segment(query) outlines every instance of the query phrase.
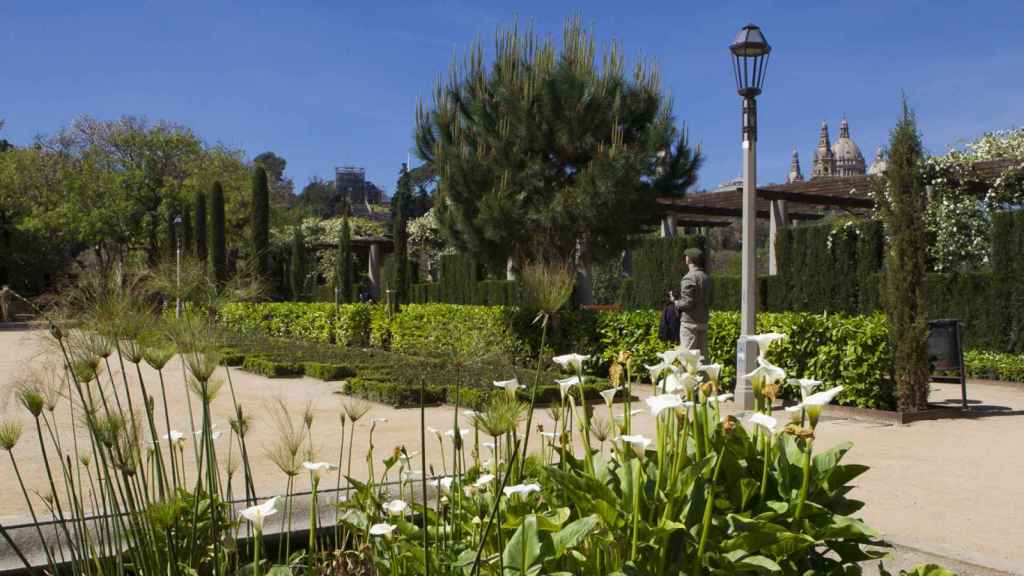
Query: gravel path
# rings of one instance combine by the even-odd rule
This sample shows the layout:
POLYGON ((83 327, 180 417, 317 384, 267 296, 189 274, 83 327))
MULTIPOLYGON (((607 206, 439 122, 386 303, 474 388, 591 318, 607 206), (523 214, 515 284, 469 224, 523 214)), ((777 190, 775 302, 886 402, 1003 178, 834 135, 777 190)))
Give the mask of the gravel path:
MULTIPOLYGON (((916 423, 898 428, 852 420, 828 420, 819 425, 817 447, 826 448, 849 439, 855 445, 845 461, 867 464, 872 469, 858 480, 853 496, 868 502, 862 516, 892 542, 917 550, 901 552, 907 558, 927 552, 1010 573, 1019 573, 1024 563, 1024 386, 971 382, 968 393, 978 417, 916 423)), ((269 412, 271 404, 280 397, 298 418, 308 402, 313 412, 313 445, 318 460, 338 462, 340 405, 346 398, 337 393, 338 385, 307 378, 269 379, 232 369, 231 376, 239 402, 254 419, 248 439, 257 490, 262 495, 283 491, 285 476, 267 459, 264 451, 274 445, 276 436, 269 412)), ((56 363, 42 330, 0 332, 0 409, 25 423, 25 434, 14 452, 29 489, 47 493, 44 471, 30 418, 9 396, 25 370, 56 363)), ((365 476, 371 418, 387 418, 378 424, 373 437, 376 471, 383 469, 379 461, 397 446, 406 445, 410 452, 419 450, 419 410, 374 405, 357 427, 353 460, 353 477, 365 476)), ((7 523, 27 517, 27 509, 6 454, 0 454, 4 459, 0 467, 0 519, 7 523)), ((180 362, 175 358, 164 371, 174 428, 184 432, 190 429, 180 362)), ((58 427, 66 447, 85 436, 71 423, 66 399, 57 407, 58 427)), ((227 385, 212 406, 217 429, 227 432, 232 403, 227 385)), ((439 407, 426 410, 427 425, 443 431, 452 428, 453 408, 439 407)), ((956 400, 960 392, 952 385, 935 385, 932 401, 956 400)), ((428 466, 443 472, 436 439, 427 438, 428 466)), ((146 365, 142 370, 151 394, 159 388, 158 375, 146 365)), ((637 418, 642 433, 652 435, 650 418, 637 418)), ((545 410, 537 416, 550 429, 550 419, 545 410)), ((220 458, 227 449, 227 434, 221 439, 220 458)), ((135 367, 128 365, 129 379, 135 386, 135 367)), ((308 479, 300 475, 299 489, 308 489, 308 479)), ((997 574, 965 568, 963 574, 997 574)), ((114 381, 121 382, 120 371, 115 362, 114 381)), ((472 431, 466 441, 473 444, 472 431)))

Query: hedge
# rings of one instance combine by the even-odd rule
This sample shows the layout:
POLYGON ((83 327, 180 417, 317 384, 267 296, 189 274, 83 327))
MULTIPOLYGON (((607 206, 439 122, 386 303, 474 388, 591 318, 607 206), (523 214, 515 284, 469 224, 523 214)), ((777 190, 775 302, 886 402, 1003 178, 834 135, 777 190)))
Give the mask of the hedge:
POLYGON ((967 375, 971 378, 989 379, 1016 382, 1024 382, 1024 355, 981 351, 967 351, 964 358, 967 375))
POLYGON ((341 380, 350 377, 355 376, 356 372, 346 365, 316 362, 305 362, 303 365, 305 375, 307 376, 325 381, 332 381, 341 380))
POLYGON ((390 333, 391 349, 401 353, 419 356, 439 356, 467 361, 495 355, 508 357, 509 361, 523 357, 526 351, 524 342, 513 332, 513 309, 504 307, 464 306, 449 304, 409 304, 390 321, 390 333))
POLYGON ((685 249, 700 248, 706 252, 706 242, 703 236, 677 236, 660 238, 646 238, 640 241, 632 252, 632 274, 629 280, 621 284, 617 302, 625 309, 661 308, 667 290, 672 289, 678 291, 681 279, 687 270, 684 258, 685 249))
POLYGON ((242 364, 242 369, 246 371, 272 378, 283 377, 291 377, 302 376, 304 372, 302 364, 286 361, 274 360, 255 354, 246 356, 242 364))
POLYGON ((370 344, 373 312, 370 304, 347 304, 338 306, 328 303, 308 303, 294 302, 272 303, 256 303, 240 302, 228 304, 220 309, 218 317, 219 322, 227 328, 242 333, 261 334, 276 337, 286 337, 326 343, 334 343, 345 346, 366 346, 370 344))

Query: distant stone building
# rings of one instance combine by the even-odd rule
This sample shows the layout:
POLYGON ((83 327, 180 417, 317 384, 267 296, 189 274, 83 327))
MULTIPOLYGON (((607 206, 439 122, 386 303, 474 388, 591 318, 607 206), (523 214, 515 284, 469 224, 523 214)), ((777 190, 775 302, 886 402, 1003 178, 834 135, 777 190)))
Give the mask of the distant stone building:
MULTIPOLYGON (((811 170, 811 179, 834 177, 840 177, 861 176, 878 172, 883 164, 880 148, 875 160, 875 165, 868 169, 863 155, 858 146, 850 137, 848 121, 844 118, 841 122, 839 138, 833 143, 831 142, 827 122, 822 122, 818 145, 813 156, 813 164, 811 170)), ((786 179, 788 183, 803 181, 804 178, 800 168, 798 154, 794 148, 789 174, 786 179)))
POLYGON ((372 212, 370 205, 385 203, 384 193, 380 188, 366 179, 365 169, 357 167, 346 166, 336 168, 335 175, 335 187, 338 200, 345 199, 355 212, 372 212))

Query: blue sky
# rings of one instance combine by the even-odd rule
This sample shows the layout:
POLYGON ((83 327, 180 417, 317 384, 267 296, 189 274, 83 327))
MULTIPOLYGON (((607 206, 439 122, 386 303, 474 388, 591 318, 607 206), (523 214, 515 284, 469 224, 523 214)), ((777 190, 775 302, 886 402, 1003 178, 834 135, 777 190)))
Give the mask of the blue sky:
POLYGON ((7 124, 0 136, 25 145, 37 134, 53 132, 84 113, 104 120, 132 114, 184 123, 206 140, 245 149, 250 157, 269 149, 288 159, 287 173, 299 189, 314 175, 331 179, 335 165, 364 165, 371 179, 391 192, 400 165, 411 148, 415 106, 418 98, 429 98, 435 79, 478 38, 490 52, 496 27, 515 21, 532 22, 539 33, 557 35, 565 17, 579 10, 600 41, 619 40, 629 58, 646 57, 659 64, 679 121, 685 123, 708 157, 698 187, 711 187, 740 173, 739 99, 735 92, 726 45, 747 21, 761 25, 773 49, 764 95, 759 98, 761 183, 784 180, 792 147, 797 146, 806 174, 822 120, 828 120, 834 139, 843 114, 849 119, 852 135, 869 161, 898 116, 901 92, 916 110, 926 146, 933 153, 987 131, 1019 126, 1024 80, 1024 44, 1019 39, 1024 4, 1017 2, 904 1, 736 2, 502 2, 454 0, 407 2, 232 2, 178 0, 171 2, 51 2, 11 0, 0 3, 0 116, 7 124))

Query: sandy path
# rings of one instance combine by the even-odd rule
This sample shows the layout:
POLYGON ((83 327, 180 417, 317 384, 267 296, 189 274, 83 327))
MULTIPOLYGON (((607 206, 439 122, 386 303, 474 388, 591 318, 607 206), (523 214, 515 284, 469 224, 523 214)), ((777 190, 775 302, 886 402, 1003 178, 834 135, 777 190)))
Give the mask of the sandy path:
MULTIPOLYGON (((856 445, 846 459, 872 467, 859 481, 853 496, 868 502, 862 516, 894 542, 1011 572, 1019 571, 1024 564, 1024 433, 1024 387, 972 383, 969 396, 991 410, 1003 409, 1000 414, 981 418, 916 423, 898 428, 848 420, 830 420, 819 425, 817 445, 823 449, 848 439, 856 445)), ((297 418, 308 402, 314 411, 313 444, 318 459, 337 463, 340 439, 338 421, 343 396, 336 393, 338 385, 305 378, 271 380, 233 369, 232 377, 239 402, 254 419, 248 439, 257 490, 262 495, 283 491, 285 476, 265 457, 265 450, 274 444, 276 436, 267 407, 277 398, 283 398, 297 418)), ((406 444, 410 451, 419 451, 419 410, 399 410, 375 404, 357 427, 352 476, 365 477, 371 418, 387 418, 375 430, 375 470, 382 471, 381 459, 397 446, 406 444)), ((45 333, 40 331, 0 331, 0 398, 8 398, 23 370, 46 364, 45 333)), ((14 452, 29 488, 45 493, 45 474, 28 413, 11 401, 3 409, 26 425, 25 434, 14 452)), ((6 454, 0 454, 0 518, 24 518, 28 512, 6 454)), ((164 371, 174 429, 188 431, 189 425, 180 363, 174 359, 164 371)), ((227 433, 232 404, 226 385, 213 407, 215 424, 227 433)), ((427 425, 444 431, 452 428, 452 407, 427 409, 427 425)), ((76 431, 69 418, 66 399, 56 410, 58 427, 66 446, 70 446, 76 431)), ((428 438, 428 465, 440 474, 442 466, 435 439, 428 438)), ((142 370, 151 394, 158 390, 157 373, 145 365, 142 370)), ((951 386, 939 386, 932 400, 957 397, 957 391, 951 386)), ((636 421, 641 432, 653 436, 651 419, 640 416, 636 421)), ((219 458, 226 456, 228 434, 218 441, 219 458)), ((545 409, 536 415, 551 430, 551 421, 545 409)), ((298 478, 298 489, 309 489, 308 476, 298 478)), ((129 379, 135 385, 134 367, 129 365, 129 379)), ((162 417, 158 419, 159 434, 165 433, 162 417)), ((115 381, 121 382, 120 372, 115 363, 115 381)), ((323 484, 334 485, 333 476, 323 484)), ((450 457, 450 442, 444 446, 450 457)), ((412 467, 419 469, 418 456, 412 467)), ((472 444, 472 432, 465 438, 472 444)))

